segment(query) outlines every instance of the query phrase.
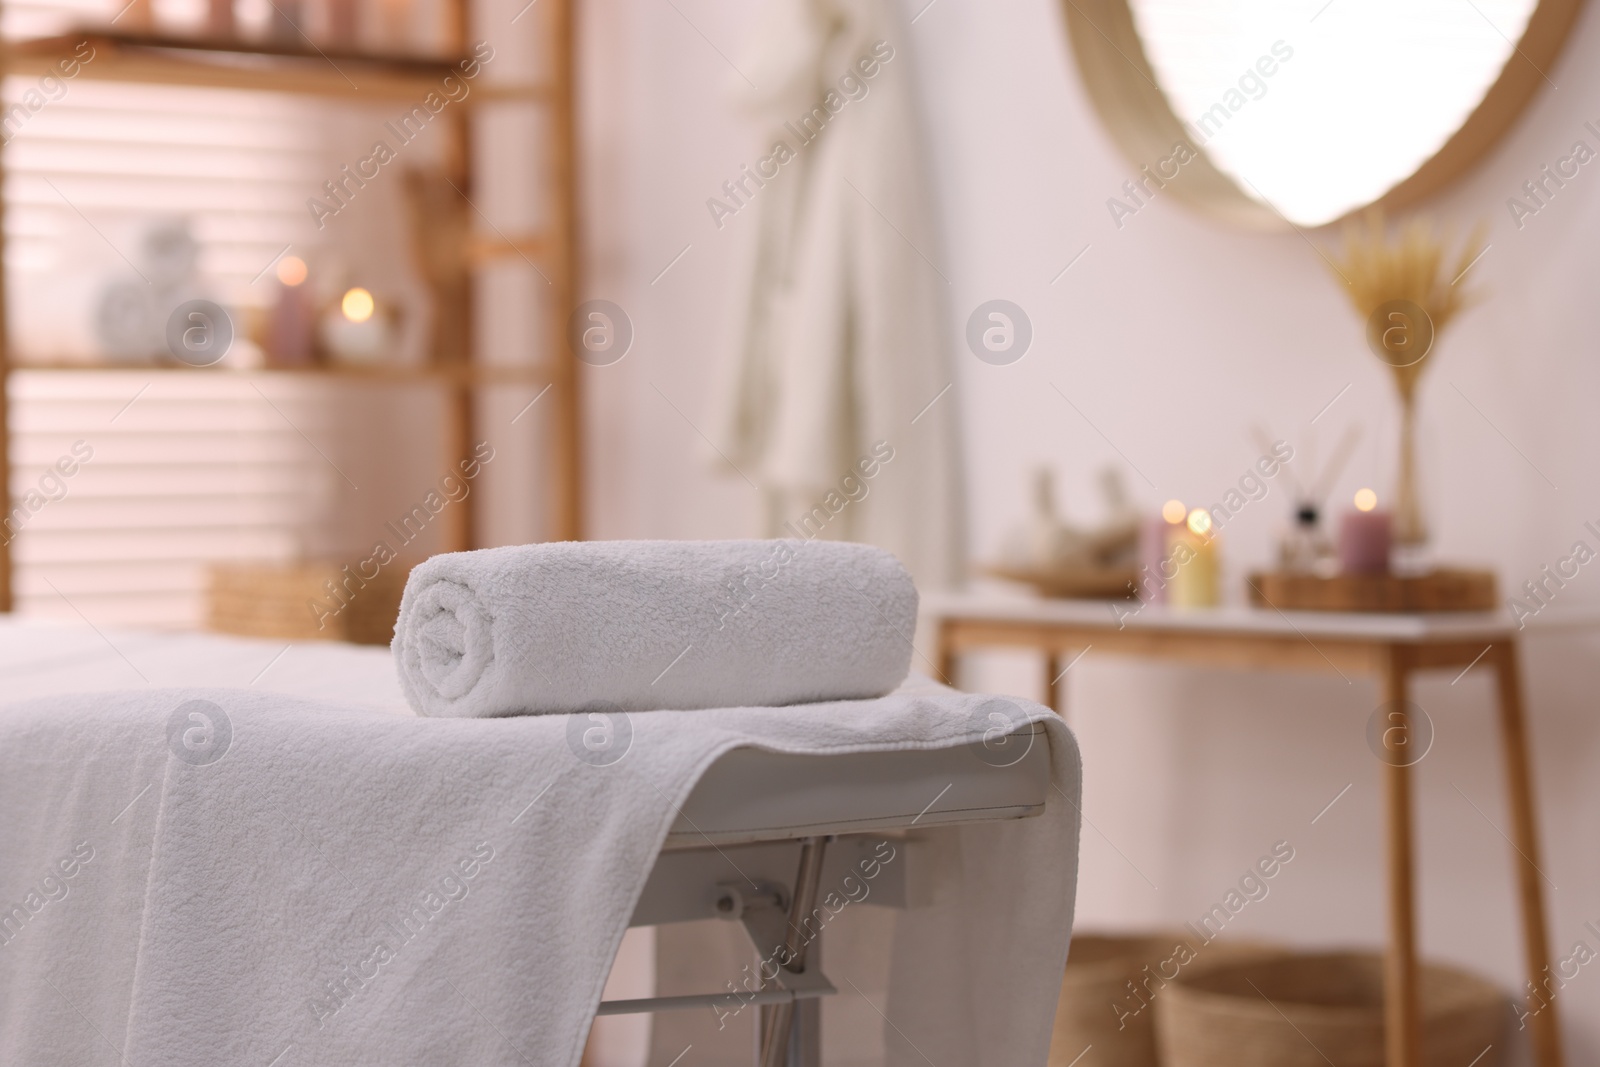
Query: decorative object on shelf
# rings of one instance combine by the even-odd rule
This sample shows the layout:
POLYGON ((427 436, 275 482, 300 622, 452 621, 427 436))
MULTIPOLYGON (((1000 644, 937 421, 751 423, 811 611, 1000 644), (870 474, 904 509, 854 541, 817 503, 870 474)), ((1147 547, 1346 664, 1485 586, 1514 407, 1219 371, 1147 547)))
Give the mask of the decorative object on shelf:
POLYGON ((105 284, 96 302, 94 326, 95 337, 110 360, 127 362, 145 362, 153 359, 159 354, 163 338, 147 285, 137 281, 118 279, 105 284))
POLYGON ((235 38, 237 30, 234 11, 234 0, 208 0, 207 4, 204 31, 208 39, 226 41, 235 38))
POLYGON ((1003 543, 1001 564, 984 570, 988 575, 1029 584, 1045 596, 1092 598, 1126 598, 1133 595, 1139 547, 1140 520, 1130 504, 1120 472, 1110 467, 1101 472, 1100 487, 1108 515, 1097 528, 1076 528, 1060 518, 1055 509, 1052 471, 1044 466, 1035 472, 1033 510, 1028 520, 1012 531, 1003 543))
POLYGON ((459 357, 452 347, 454 338, 470 335, 471 302, 466 298, 470 269, 468 248, 471 234, 470 205, 445 172, 435 168, 407 167, 402 173, 413 270, 427 285, 429 297, 426 308, 411 308, 408 314, 420 316, 422 322, 412 327, 426 331, 428 346, 440 362, 452 362, 459 357))
MULTIPOLYGON (((1326 513, 1326 499, 1334 483, 1342 472, 1360 436, 1360 427, 1352 425, 1348 428, 1327 463, 1319 469, 1315 461, 1315 437, 1310 439, 1300 455, 1283 464, 1293 488, 1295 507, 1289 525, 1280 533, 1278 566, 1285 571, 1330 575, 1338 571, 1334 548, 1323 528, 1322 518, 1326 513), (1307 477, 1302 477, 1295 460, 1304 458, 1307 477)), ((1272 454, 1272 437, 1263 427, 1253 427, 1253 433, 1263 455, 1272 454)))
POLYGON ((141 247, 148 281, 158 291, 178 289, 193 283, 199 260, 199 245, 187 220, 183 219, 158 221, 145 232, 141 247))
POLYGON ((1187 510, 1181 501, 1173 499, 1164 504, 1159 514, 1141 520, 1139 550, 1140 573, 1137 582, 1139 598, 1148 603, 1164 603, 1168 601, 1167 576, 1171 566, 1169 562, 1173 537, 1183 525, 1187 516, 1187 510))
POLYGON ((1172 607, 1188 609, 1217 607, 1221 601, 1220 549, 1210 513, 1203 508, 1197 507, 1190 511, 1183 526, 1178 527, 1171 543, 1186 545, 1189 551, 1168 585, 1168 601, 1172 607))
POLYGON ((129 0, 118 14, 116 19, 124 33, 148 33, 153 30, 155 25, 154 10, 154 0, 129 0))
POLYGON ((372 43, 381 50, 400 52, 413 48, 414 0, 375 0, 374 22, 376 31, 372 43))
POLYGON ((1133 566, 1085 568, 1061 567, 1049 569, 1019 569, 1000 565, 984 568, 983 573, 988 576, 1029 585, 1041 596, 1053 598, 1107 600, 1134 599, 1138 572, 1133 566))
POLYGON ((325 0, 325 20, 328 43, 339 49, 351 49, 359 46, 360 18, 360 0, 325 0))
POLYGON ((301 46, 306 39, 304 32, 306 19, 305 0, 273 0, 269 36, 272 41, 285 45, 301 46))
POLYGON ((293 368, 311 366, 315 360, 314 338, 315 312, 307 281, 309 270, 304 260, 293 255, 282 257, 275 268, 279 286, 275 301, 268 313, 264 346, 269 365, 276 367, 293 368))
POLYGON ((165 219, 149 225, 140 242, 139 263, 134 268, 136 277, 122 276, 105 284, 95 308, 94 334, 110 359, 130 362, 149 362, 170 354, 167 338, 168 319, 174 311, 188 302, 207 296, 197 277, 198 247, 187 219, 165 219))
POLYGON ((1077 551, 1080 534, 1063 521, 1056 512, 1054 499, 1053 472, 1048 466, 1035 470, 1033 489, 1033 511, 1025 525, 1013 532, 1005 552, 1007 562, 1014 566, 1048 568, 1066 560, 1077 551))
POLYGON ((371 292, 361 287, 352 287, 344 292, 336 306, 328 309, 322 316, 319 335, 323 347, 334 362, 352 365, 369 365, 380 363, 392 348, 394 335, 394 315, 386 305, 380 305, 371 292))
POLYGON ((1279 547, 1279 566, 1286 571, 1294 573, 1324 573, 1337 566, 1332 547, 1321 525, 1321 511, 1316 505, 1304 502, 1297 506, 1291 525, 1281 536, 1279 547))
POLYGON ((1338 534, 1337 553, 1339 572, 1343 574, 1383 574, 1389 572, 1392 541, 1392 515, 1387 511, 1377 509, 1377 494, 1369 488, 1363 488, 1354 495, 1354 510, 1345 512, 1341 517, 1338 534))
POLYGON ((1426 568, 1429 533, 1422 507, 1416 460, 1417 389, 1423 371, 1429 364, 1438 335, 1474 298, 1459 282, 1483 251, 1482 226, 1467 239, 1453 265, 1445 265, 1445 240, 1427 222, 1415 218, 1401 229, 1398 241, 1390 241, 1382 214, 1375 210, 1346 226, 1343 261, 1330 263, 1339 275, 1352 306, 1365 321, 1368 346, 1391 371, 1400 402, 1399 451, 1394 511, 1395 565, 1411 574, 1426 568))
POLYGON ((1374 574, 1342 574, 1330 577, 1279 572, 1259 572, 1249 575, 1250 599, 1255 606, 1283 610, 1366 612, 1490 612, 1500 608, 1494 572, 1483 569, 1437 568, 1422 575, 1374 574))

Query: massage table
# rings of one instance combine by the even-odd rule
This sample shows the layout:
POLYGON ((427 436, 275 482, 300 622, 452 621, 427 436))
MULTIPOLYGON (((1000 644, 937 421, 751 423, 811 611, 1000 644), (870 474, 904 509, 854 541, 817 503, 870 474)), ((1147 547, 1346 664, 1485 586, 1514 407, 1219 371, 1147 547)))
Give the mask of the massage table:
POLYGON ((711 919, 741 922, 762 962, 795 957, 790 966, 763 968, 764 988, 744 993, 717 992, 602 1002, 598 1015, 705 1009, 731 1014, 745 1005, 761 1005, 755 1062, 761 1067, 820 1067, 820 999, 836 992, 819 965, 820 928, 807 937, 804 919, 821 906, 824 888, 865 883, 862 869, 879 871, 871 880, 870 900, 879 906, 910 907, 924 900, 929 887, 918 875, 918 843, 903 836, 907 831, 968 823, 1028 818, 1042 813, 1050 787, 1050 759, 1043 728, 1034 723, 977 747, 819 756, 786 754, 750 748, 732 750, 712 765, 680 809, 631 920, 632 927, 711 919), (899 862, 881 862, 886 853, 899 862))
MULTIPOLYGON (((1052 784, 1050 747, 1042 723, 1011 731, 1001 721, 981 743, 956 748, 802 755, 739 747, 716 759, 681 805, 630 920, 631 927, 714 919, 741 923, 759 960, 772 961, 755 989, 603 1001, 599 1016, 703 1009, 724 1013, 759 1010, 754 1061, 761 1067, 820 1066, 820 1002, 836 991, 825 975, 820 950, 830 891, 850 900, 865 886, 874 905, 908 909, 927 901, 932 888, 919 869, 926 829, 1031 818, 1043 813, 1052 784)), ((58 692, 175 684, 249 686, 325 696, 332 689, 393 714, 411 715, 392 680, 387 650, 314 643, 294 645, 200 634, 103 633, 80 627, 0 618, 0 673, 6 701, 58 692)))

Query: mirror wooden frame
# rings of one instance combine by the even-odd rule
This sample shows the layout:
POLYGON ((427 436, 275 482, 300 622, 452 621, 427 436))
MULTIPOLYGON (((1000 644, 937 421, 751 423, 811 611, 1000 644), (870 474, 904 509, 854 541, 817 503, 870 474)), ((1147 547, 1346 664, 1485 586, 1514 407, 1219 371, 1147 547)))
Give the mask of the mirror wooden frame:
MULTIPOLYGON (((1268 205, 1244 192, 1232 177, 1216 167, 1202 148, 1194 145, 1156 81, 1127 0, 1061 0, 1079 77, 1114 142, 1136 168, 1168 156, 1177 142, 1188 144, 1197 157, 1184 165, 1184 180, 1169 183, 1174 197, 1211 216, 1247 228, 1261 230, 1303 229, 1268 205)), ((1545 74, 1560 55, 1585 0, 1540 0, 1510 58, 1476 109, 1436 153, 1377 200, 1342 217, 1376 206, 1394 213, 1413 206, 1457 180, 1485 157, 1517 120, 1546 81, 1545 74)))

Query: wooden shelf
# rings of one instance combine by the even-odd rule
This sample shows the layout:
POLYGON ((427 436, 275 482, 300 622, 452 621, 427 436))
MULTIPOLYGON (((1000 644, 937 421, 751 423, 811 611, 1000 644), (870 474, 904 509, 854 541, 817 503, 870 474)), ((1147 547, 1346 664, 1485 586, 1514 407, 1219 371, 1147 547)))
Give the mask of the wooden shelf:
MULTIPOLYGON (((87 29, 73 33, 6 43, 0 47, 0 61, 6 73, 35 76, 55 72, 55 64, 70 57, 85 41, 95 49, 92 61, 80 64, 77 76, 112 81, 285 92, 360 99, 420 99, 429 92, 438 92, 445 77, 460 77, 459 66, 471 57, 385 54, 271 42, 148 34, 130 34, 98 29, 87 29)), ((545 100, 553 97, 546 85, 495 85, 472 81, 472 90, 462 103, 489 100, 545 100)))
POLYGON ((143 363, 137 362, 20 360, 4 365, 7 371, 161 373, 194 373, 243 376, 253 375, 315 377, 393 384, 438 382, 448 384, 479 386, 506 384, 545 384, 554 380, 555 375, 549 368, 537 366, 479 364, 467 366, 329 366, 240 368, 227 366, 191 367, 175 362, 143 363))
MULTIPOLYGON (((409 225, 423 282, 433 290, 436 319, 426 353, 438 362, 424 366, 324 366, 297 368, 190 367, 171 359, 142 363, 68 359, 59 352, 9 359, 0 328, 0 473, 9 469, 12 443, 7 392, 16 371, 119 374, 178 382, 173 373, 210 373, 209 382, 313 379, 371 389, 409 386, 436 390, 441 400, 440 434, 446 459, 470 455, 483 427, 488 398, 479 388, 521 384, 533 399, 553 393, 541 409, 549 423, 533 453, 548 485, 547 513, 552 540, 575 540, 583 537, 582 376, 569 348, 564 316, 551 315, 539 327, 538 366, 503 366, 481 361, 488 353, 473 329, 477 267, 526 260, 541 275, 540 298, 554 308, 570 308, 581 289, 574 100, 575 28, 571 0, 547 0, 539 6, 539 37, 548 47, 547 61, 534 71, 508 56, 471 81, 469 94, 437 113, 442 142, 436 169, 419 168, 399 225, 409 225), (542 205, 543 232, 480 234, 460 191, 474 188, 477 104, 544 108, 540 130, 545 179, 530 189, 542 205)), ((110 82, 298 94, 343 106, 372 105, 389 112, 424 104, 429 92, 445 96, 445 78, 464 78, 465 55, 378 54, 297 41, 288 43, 122 31, 103 25, 48 37, 0 42, 0 73, 34 78, 58 72, 65 61, 76 60, 73 78, 110 82)), ((453 508, 441 524, 442 547, 453 552, 478 546, 477 508, 453 508)), ((444 39, 469 42, 474 0, 439 0, 444 39)), ((0 613, 13 605, 12 556, 9 542, 0 538, 0 613)), ((0 255, 0 323, 7 321, 3 261, 0 255)))
POLYGON ((554 253, 554 245, 547 236, 538 234, 513 237, 504 237, 498 234, 492 236, 477 234, 469 238, 467 253, 470 262, 481 264, 511 258, 520 258, 531 263, 546 259, 554 253))

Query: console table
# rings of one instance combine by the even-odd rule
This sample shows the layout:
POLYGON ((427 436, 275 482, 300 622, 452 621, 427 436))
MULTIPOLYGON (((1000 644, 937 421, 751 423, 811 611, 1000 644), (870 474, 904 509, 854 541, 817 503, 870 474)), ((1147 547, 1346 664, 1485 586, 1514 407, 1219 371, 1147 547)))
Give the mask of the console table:
MULTIPOLYGON (((1549 962, 1536 816, 1518 662, 1517 628, 1506 613, 1429 615, 1296 612, 1236 607, 1184 611, 1134 602, 1046 600, 955 594, 925 598, 922 613, 934 636, 938 670, 953 681, 959 654, 980 649, 1032 649, 1044 654, 1046 700, 1059 711, 1065 705, 1064 665, 1086 649, 1214 666, 1332 671, 1376 677, 1391 711, 1383 738, 1390 757, 1384 759, 1389 929, 1385 976, 1386 1059, 1389 1067, 1423 1067, 1415 930, 1412 760, 1399 756, 1412 737, 1407 702, 1411 676, 1420 670, 1482 668, 1496 672, 1500 735, 1507 781, 1526 970, 1536 987, 1549 962)), ((1564 1067, 1555 1002, 1529 1018, 1537 1067, 1564 1067)))

